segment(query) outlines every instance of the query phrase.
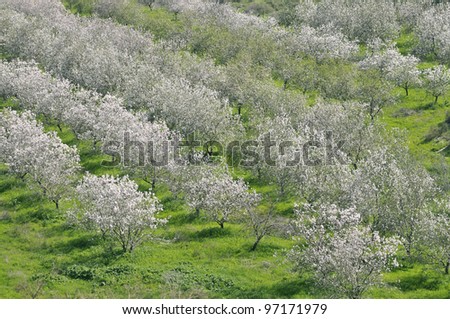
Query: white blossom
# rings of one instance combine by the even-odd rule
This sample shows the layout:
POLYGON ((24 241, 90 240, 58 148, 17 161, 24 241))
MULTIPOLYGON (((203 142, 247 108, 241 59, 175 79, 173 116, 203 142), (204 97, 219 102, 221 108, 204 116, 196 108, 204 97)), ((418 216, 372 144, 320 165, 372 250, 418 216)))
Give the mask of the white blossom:
POLYGON ((424 76, 424 85, 427 91, 435 98, 433 103, 437 103, 439 97, 445 95, 449 91, 450 87, 450 70, 446 66, 442 65, 438 65, 429 69, 425 69, 423 72, 424 76))
POLYGON ((386 271, 397 265, 395 257, 399 241, 395 238, 387 238, 380 236, 377 232, 373 232, 361 223, 361 216, 354 208, 340 209, 334 205, 326 206, 320 206, 316 208, 307 205, 302 208, 295 209, 296 217, 294 221, 292 234, 298 243, 288 254, 288 259, 294 262, 297 270, 302 271, 311 271, 314 277, 315 285, 328 296, 336 298, 361 298, 363 294, 368 288, 381 283, 381 272, 386 271))
POLYGON ((394 83, 398 86, 404 88, 407 96, 409 92, 409 88, 421 85, 420 72, 418 68, 419 59, 413 56, 409 55, 406 56, 401 54, 395 46, 391 46, 384 50, 377 48, 373 48, 371 54, 359 63, 360 68, 365 70, 370 69, 378 70, 385 79, 394 83))
POLYGON ((131 252, 138 245, 148 238, 148 234, 147 230, 154 230, 158 227, 167 223, 167 219, 155 217, 162 209, 157 198, 151 192, 139 192, 138 185, 127 177, 115 177, 106 175, 99 177, 93 175, 87 174, 76 188, 76 194, 78 202, 76 210, 71 212, 71 216, 76 222, 85 227, 94 229, 100 232, 103 237, 108 237, 120 243, 121 247, 124 252, 131 252))
POLYGON ((25 112, 21 114, 7 109, 0 114, 0 121, 1 125, 0 134, 0 160, 4 162, 8 165, 10 171, 24 178, 41 191, 43 195, 55 203, 56 207, 59 208, 59 202, 63 197, 67 195, 79 169, 79 157, 76 148, 63 144, 55 132, 44 133, 42 125, 34 119, 33 113, 25 112))
POLYGON ((202 171, 202 173, 191 181, 186 183, 184 187, 186 199, 189 206, 199 212, 203 211, 209 219, 217 223, 223 228, 225 222, 229 222, 234 216, 244 213, 246 209, 250 209, 258 203, 260 197, 256 193, 251 191, 246 183, 242 180, 234 180, 230 175, 225 172, 215 172, 210 170, 202 171))

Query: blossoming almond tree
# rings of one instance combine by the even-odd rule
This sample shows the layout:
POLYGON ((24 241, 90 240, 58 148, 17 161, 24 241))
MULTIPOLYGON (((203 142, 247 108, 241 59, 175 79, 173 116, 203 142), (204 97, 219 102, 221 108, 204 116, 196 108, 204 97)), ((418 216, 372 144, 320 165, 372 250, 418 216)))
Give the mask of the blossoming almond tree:
MULTIPOLYGON (((395 46, 391 46, 386 49, 379 48, 376 47, 372 49, 372 53, 359 63, 362 69, 377 69, 383 78, 391 82, 404 89, 407 97, 409 94, 409 89, 414 86, 417 86, 421 84, 420 76, 420 72, 418 68, 418 64, 420 60, 416 57, 411 55, 402 55, 395 46)), ((379 46, 379 44, 375 44, 375 46, 379 46)))
POLYGON ((102 143, 104 152, 108 154, 113 153, 110 145, 119 143, 122 147, 122 152, 116 152, 123 159, 122 164, 133 174, 137 174, 154 186, 157 173, 161 170, 165 160, 171 158, 167 153, 169 141, 173 140, 176 134, 168 129, 164 122, 150 122, 140 114, 135 114, 125 109, 123 100, 108 94, 103 96, 94 91, 79 88, 67 81, 55 78, 39 69, 36 63, 17 60, 12 62, 0 62, 0 92, 5 97, 15 97, 24 110, 30 110, 50 120, 56 119, 58 124, 63 123, 69 126, 74 133, 76 137, 92 141, 95 149, 98 142, 102 143), (149 149, 153 146, 153 151, 143 162, 139 159, 144 156, 145 148, 149 149), (158 167, 155 163, 162 163, 158 167))
POLYGON ((31 112, 25 112, 21 114, 10 110, 5 110, 0 115, 0 121, 1 125, 0 134, 0 160, 4 161, 9 167, 10 171, 17 174, 31 183, 30 186, 37 186, 45 197, 54 202, 57 208, 59 208, 59 202, 67 193, 71 185, 76 177, 76 173, 79 169, 79 157, 76 148, 63 144, 55 132, 45 133, 41 124, 38 123, 31 112))
POLYGON ((185 191, 188 204, 198 212, 204 211, 207 217, 218 224, 223 229, 226 222, 227 222, 239 212, 243 213, 247 209, 254 207, 260 199, 259 195, 254 192, 249 192, 249 186, 242 180, 234 180, 228 173, 214 173, 210 175, 205 173, 201 178, 192 181, 191 183, 187 183, 185 191))
POLYGON ((352 1, 340 0, 326 0, 318 2, 308 0, 304 0, 297 6, 295 14, 296 16, 295 20, 296 24, 309 25, 315 27, 319 27, 329 25, 334 29, 339 30, 351 39, 355 39, 366 43, 375 38, 388 39, 394 38, 399 34, 400 27, 397 21, 395 6, 393 1, 361 0, 352 1))
POLYGON ((423 219, 421 227, 418 234, 422 249, 421 254, 428 260, 424 260, 428 263, 437 265, 443 269, 445 274, 448 276, 450 267, 450 219, 448 212, 450 208, 449 203, 448 205, 447 212, 436 214, 429 214, 423 219))
POLYGON ((436 187, 435 182, 426 170, 407 154, 407 150, 404 146, 400 146, 401 141, 397 140, 398 146, 385 147, 374 151, 361 164, 359 168, 355 173, 352 196, 353 203, 361 214, 364 220, 370 222, 370 227, 382 234, 394 234, 399 235, 408 256, 415 256, 419 242, 417 233, 421 228, 425 215, 433 205, 433 198, 439 196, 440 190, 436 187))
POLYGON ((444 65, 439 65, 432 68, 423 71, 424 77, 424 84, 426 89, 434 98, 434 103, 436 104, 439 97, 446 94, 450 88, 450 70, 444 65))
POLYGON ((399 244, 398 239, 381 237, 378 232, 373 232, 361 223, 361 215, 353 208, 341 209, 334 205, 321 206, 316 209, 307 205, 302 209, 295 209, 296 218, 293 224, 293 235, 298 244, 288 252, 288 259, 293 261, 297 270, 308 270, 312 272, 316 286, 327 295, 336 298, 360 298, 367 289, 380 283, 381 279, 381 272, 387 270, 396 265, 395 255, 399 244))
POLYGON ((147 230, 153 230, 162 225, 166 224, 168 219, 156 218, 156 216, 162 209, 157 198, 151 192, 140 192, 136 183, 127 177, 115 177, 106 175, 99 177, 93 175, 87 174, 76 189, 77 202, 77 210, 70 212, 70 217, 81 226, 99 231, 104 238, 110 238, 115 241, 120 243, 123 252, 132 252, 136 246, 140 244, 149 237, 147 230))
POLYGON ((450 23, 448 18, 450 14, 450 6, 448 2, 430 6, 425 10, 421 11, 414 27, 415 34, 417 35, 418 41, 414 50, 422 56, 432 55, 432 56, 437 58, 444 63, 448 63, 450 60, 450 23))

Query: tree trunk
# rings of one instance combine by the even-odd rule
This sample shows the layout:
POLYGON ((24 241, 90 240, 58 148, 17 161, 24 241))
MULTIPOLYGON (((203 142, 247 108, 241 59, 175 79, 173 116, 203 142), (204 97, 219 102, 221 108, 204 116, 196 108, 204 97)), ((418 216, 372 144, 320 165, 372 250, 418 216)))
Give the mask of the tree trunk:
POLYGON ((153 192, 155 192, 156 182, 157 176, 156 171, 156 167, 154 166, 152 166, 152 178, 151 187, 153 192))
POLYGON ((257 239, 252 246, 250 250, 251 251, 255 251, 259 243, 262 238, 258 237, 257 239))
POLYGON ((406 241, 407 241, 404 246, 405 246, 405 250, 408 258, 410 262, 412 259, 411 253, 412 245, 412 235, 410 231, 410 233, 406 235, 406 241))
POLYGON ((434 104, 437 104, 438 98, 440 96, 435 96, 434 104))
POLYGON ((72 128, 71 129, 72 133, 73 133, 76 140, 78 141, 79 139, 79 137, 76 131, 72 128))
POLYGON ((285 182, 283 178, 279 179, 279 195, 282 197, 284 197, 285 193, 285 182))
POLYGON ((446 264, 445 269, 445 274, 448 275, 449 273, 450 263, 450 259, 449 259, 446 264))
POLYGON ((405 86, 405 90, 406 96, 409 96, 409 91, 408 86, 405 86))

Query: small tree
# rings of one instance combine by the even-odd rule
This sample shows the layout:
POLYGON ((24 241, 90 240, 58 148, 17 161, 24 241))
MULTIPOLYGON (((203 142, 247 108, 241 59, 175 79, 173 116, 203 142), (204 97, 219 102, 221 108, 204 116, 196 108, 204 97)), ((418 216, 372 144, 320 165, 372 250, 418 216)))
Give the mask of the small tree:
POLYGON ((403 88, 407 97, 409 94, 409 89, 414 86, 417 86, 421 84, 420 76, 420 72, 417 67, 420 60, 413 56, 405 56, 399 55, 397 60, 393 60, 393 65, 387 76, 398 86, 403 88))
POLYGON ((186 198, 189 206, 195 209, 197 213, 204 211, 208 218, 216 223, 222 228, 224 228, 224 223, 229 221, 232 216, 239 212, 243 212, 247 209, 252 208, 259 200, 259 196, 254 192, 250 192, 247 184, 242 180, 234 180, 231 176, 226 173, 218 173, 220 174, 209 176, 205 176, 186 185, 186 198))
POLYGON ((449 34, 450 26, 450 22, 448 18, 450 14, 450 6, 442 4, 440 5, 429 6, 428 10, 422 11, 415 24, 414 32, 418 40, 415 49, 421 56, 426 56, 431 54, 433 58, 438 58, 440 61, 449 63, 450 59, 450 38, 449 34))
POLYGON ((422 226, 419 233, 421 245, 423 249, 422 254, 428 259, 427 262, 439 265, 444 268, 444 273, 448 276, 450 267, 450 216, 443 214, 428 214, 430 215, 423 219, 422 226))
POLYGON ((434 101, 435 105, 437 102, 439 97, 446 94, 450 87, 450 71, 443 65, 439 65, 429 69, 424 70, 424 74, 425 86, 426 90, 435 98, 434 101))
POLYGON ((380 114, 385 107, 395 102, 395 96, 393 93, 394 85, 383 77, 379 71, 375 69, 370 69, 362 72, 361 71, 359 81, 360 84, 357 90, 357 95, 361 102, 365 103, 367 110, 372 122, 374 122, 376 117, 380 114))
POLYGON ((268 182, 276 184, 280 196, 284 196, 289 188, 294 182, 294 173, 300 161, 300 156, 297 150, 301 147, 301 138, 294 128, 288 115, 284 113, 278 115, 273 118, 267 118, 257 126, 259 132, 257 147, 255 147, 256 159, 255 163, 250 162, 244 165, 251 166, 257 173, 258 177, 264 177, 268 182))
POLYGON ((120 243, 123 252, 132 252, 134 248, 148 238, 147 230, 152 230, 166 223, 167 219, 156 218, 156 216, 162 209, 157 198, 151 192, 142 192, 138 191, 138 185, 126 176, 121 178, 104 175, 106 176, 99 177, 87 174, 76 189, 78 202, 76 211, 71 213, 72 217, 81 225, 89 229, 94 229, 100 232, 104 238, 109 238, 120 243))
POLYGON ((364 69, 374 69, 378 70, 383 78, 391 82, 404 89, 406 96, 408 96, 410 87, 421 85, 420 76, 420 72, 418 68, 418 63, 421 61, 416 57, 411 55, 403 56, 393 44, 386 49, 383 48, 387 45, 374 40, 369 47, 371 54, 362 61, 360 63, 360 67, 364 69))
POLYGON ((378 284, 381 279, 381 272, 396 265, 395 256, 399 242, 394 238, 383 238, 377 232, 373 232, 361 223, 361 218, 354 208, 340 209, 334 205, 322 206, 317 210, 307 205, 301 210, 297 208, 295 212, 297 217, 295 221, 293 234, 298 244, 289 252, 288 258, 295 263, 297 270, 306 269, 312 271, 317 287, 332 297, 359 298, 370 287, 378 284))
POLYGON ((268 211, 264 212, 255 208, 249 209, 245 212, 244 217, 246 220, 247 225, 250 229, 255 238, 255 240, 250 249, 250 251, 255 251, 258 245, 263 238, 268 235, 273 235, 277 231, 281 229, 284 223, 282 218, 275 215, 274 207, 271 207, 268 211))

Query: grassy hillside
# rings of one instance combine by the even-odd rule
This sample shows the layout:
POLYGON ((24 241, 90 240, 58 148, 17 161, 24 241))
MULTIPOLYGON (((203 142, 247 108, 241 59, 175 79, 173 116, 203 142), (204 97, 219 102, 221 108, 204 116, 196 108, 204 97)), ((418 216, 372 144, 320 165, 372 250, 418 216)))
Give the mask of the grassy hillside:
MULTIPOLYGON (((71 201, 63 201, 59 210, 50 202, 31 189, 18 177, 8 174, 8 168, 0 163, 0 298, 313 298, 323 296, 314 290, 315 284, 307 273, 301 274, 294 272, 284 256, 293 243, 288 234, 281 233, 264 238, 256 251, 250 251, 253 241, 251 230, 242 223, 227 223, 223 229, 201 217, 196 217, 183 200, 173 195, 164 184, 157 184, 155 192, 164 207, 163 217, 169 218, 169 222, 164 228, 156 230, 156 240, 145 243, 130 254, 123 254, 113 242, 105 245, 99 235, 78 229, 67 223, 64 213, 74 207, 71 201)), ((433 104, 433 99, 423 88, 412 88, 408 97, 398 88, 398 102, 385 108, 380 120, 389 127, 406 129, 409 149, 414 156, 421 161, 446 191, 450 193, 450 158, 448 113, 450 109, 450 96, 444 96, 437 104, 433 104)), ((384 275, 384 286, 371 289, 363 296, 369 298, 450 298, 450 277, 440 269, 404 258, 400 261, 402 266, 384 275)), ((152 10, 136 3, 132 13, 116 17, 117 22, 148 30, 159 40, 183 28, 182 22, 171 13, 163 9, 152 10)), ((97 175, 107 174, 122 175, 126 173, 118 168, 105 167, 100 163, 109 157, 93 149, 90 142, 77 140, 69 128, 64 126, 59 130, 55 125, 46 125, 44 129, 55 131, 65 144, 77 146, 80 154, 82 169, 97 175)), ((281 199, 274 186, 260 184, 249 171, 235 167, 233 174, 246 180, 252 188, 268 198, 261 204, 267 207, 271 201, 276 202, 276 212, 285 217, 291 217, 296 198, 288 195, 281 199)), ((293 1, 233 1, 234 5, 250 12, 263 15, 275 13, 281 14, 293 1)), ((74 13, 92 15, 92 0, 64 0, 64 4, 74 13)), ((411 34, 405 33, 397 40, 401 53, 409 53, 411 34)), ((20 109, 14 99, 0 100, 0 108, 20 109)), ((151 185, 137 178, 140 190, 148 190, 151 185)), ((311 105, 315 101, 316 92, 310 92, 308 97, 311 105)), ((432 60, 421 63, 422 68, 438 63, 432 60)), ((281 87, 281 81, 275 77, 272 81, 281 87)))
MULTIPOLYGON (((292 246, 292 241, 278 236, 265 238, 255 252, 248 251, 253 242, 249 229, 239 224, 227 224, 223 230, 216 225, 194 217, 183 201, 175 199, 163 185, 157 186, 156 193, 165 208, 163 217, 170 217, 168 225, 157 232, 156 241, 146 243, 131 254, 123 254, 118 247, 112 244, 105 248, 99 235, 75 229, 66 223, 63 212, 71 207, 71 202, 64 202, 58 212, 54 205, 29 188, 20 179, 7 174, 6 166, 1 166, 0 193, 0 235, 2 239, 0 254, 2 261, 0 268, 1 298, 308 298, 319 297, 311 293, 314 284, 307 275, 301 276, 291 271, 291 265, 284 261, 284 251, 292 246)), ((365 295, 369 298, 450 298, 450 278, 435 269, 406 262, 404 266, 385 276, 386 287, 373 289, 365 295)), ((118 170, 102 167, 101 162, 106 156, 94 152, 90 143, 77 142, 66 127, 61 133, 56 127, 49 126, 48 130, 55 130, 65 143, 77 146, 80 152, 83 168, 95 174, 121 174, 118 170)), ((278 210, 292 210, 292 203, 279 204, 278 210)), ((251 185, 258 191, 271 191, 257 185, 251 185)), ((142 191, 149 185, 140 181, 142 191)), ((2 105, 12 106, 11 101, 4 101, 2 105)))

